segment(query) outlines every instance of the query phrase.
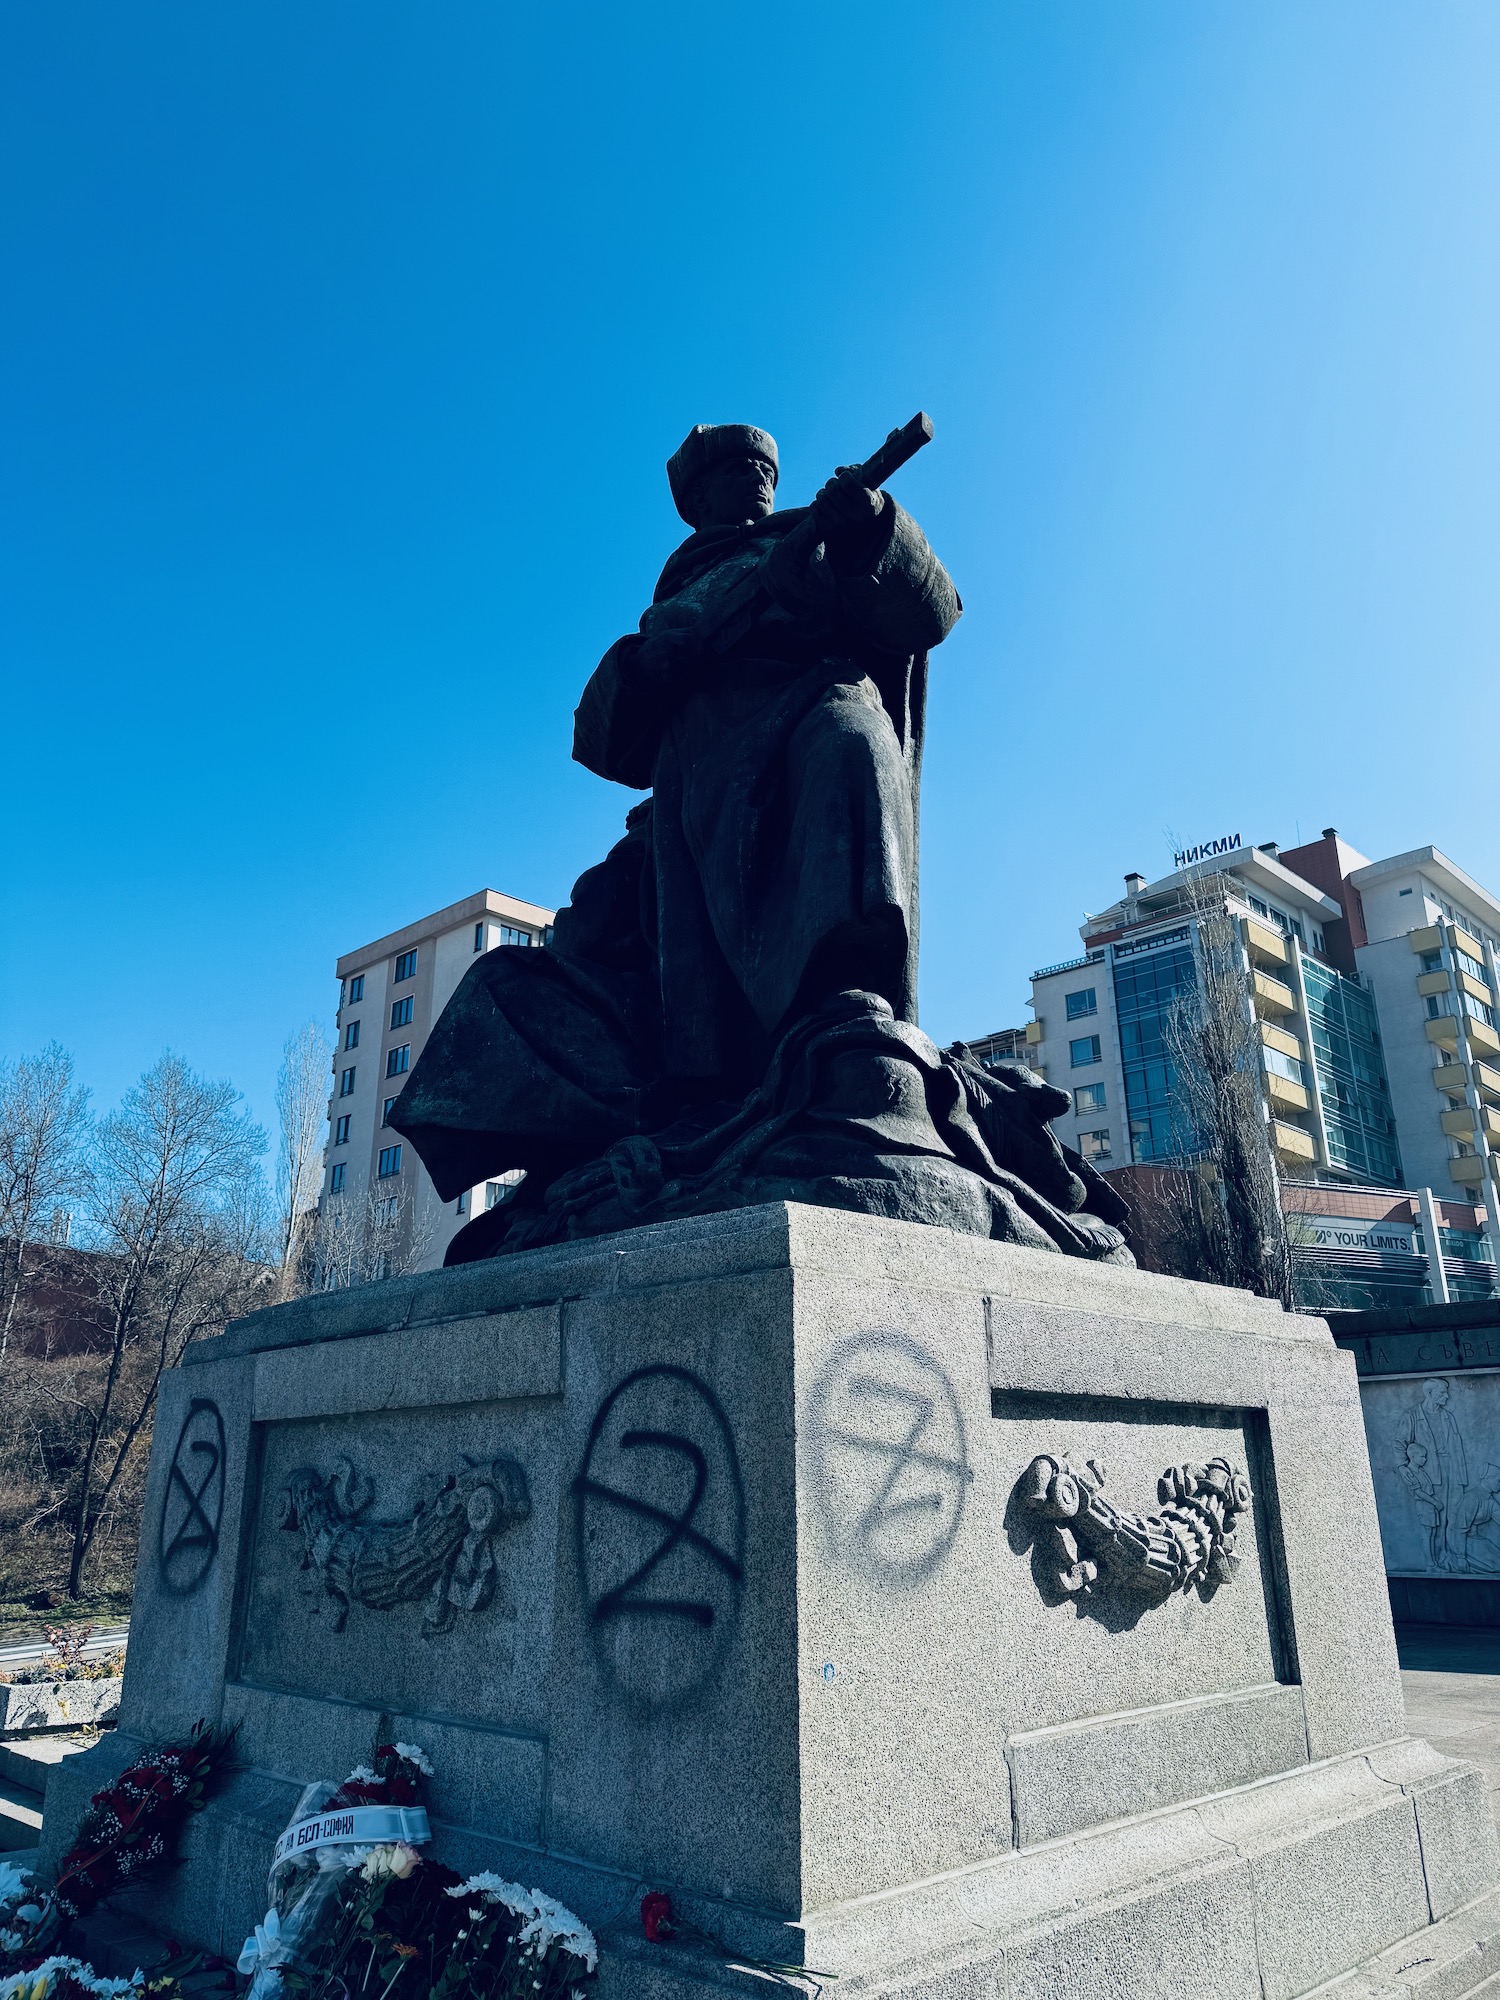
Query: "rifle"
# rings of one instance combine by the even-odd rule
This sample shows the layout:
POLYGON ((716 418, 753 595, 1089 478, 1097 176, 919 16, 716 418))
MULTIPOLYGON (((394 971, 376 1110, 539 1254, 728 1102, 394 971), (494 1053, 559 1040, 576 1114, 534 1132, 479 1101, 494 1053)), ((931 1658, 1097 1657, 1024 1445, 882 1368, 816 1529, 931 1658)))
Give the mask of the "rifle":
MULTIPOLYGON (((717 653, 726 651, 746 633, 756 616, 773 601, 763 579, 764 562, 729 589, 701 616, 694 635, 706 650, 717 653)), ((852 470, 866 489, 877 490, 931 440, 935 432, 931 419, 921 411, 906 424, 892 431, 874 454, 852 470)), ((810 555, 822 538, 813 512, 778 544, 789 556, 810 555)))

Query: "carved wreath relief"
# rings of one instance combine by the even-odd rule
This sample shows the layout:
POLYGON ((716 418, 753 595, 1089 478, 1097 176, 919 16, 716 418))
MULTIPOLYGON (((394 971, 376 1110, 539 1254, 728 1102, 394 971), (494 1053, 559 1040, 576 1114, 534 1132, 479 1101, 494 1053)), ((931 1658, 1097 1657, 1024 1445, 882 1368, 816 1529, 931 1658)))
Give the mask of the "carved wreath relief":
POLYGON ((1091 1457, 1082 1468, 1045 1454, 1036 1457, 1023 1475, 1017 1492, 1022 1509, 1052 1528, 1056 1586, 1069 1595, 1091 1591, 1103 1570, 1105 1581, 1158 1602, 1196 1585, 1212 1588, 1232 1577, 1238 1565, 1235 1547, 1237 1518, 1249 1508, 1253 1497, 1247 1476, 1222 1457, 1167 1468, 1157 1481, 1160 1511, 1146 1515, 1122 1512, 1103 1496, 1104 1467, 1091 1457))
MULTIPOLYGON (((459 1611, 478 1612, 495 1596, 499 1575, 493 1540, 530 1516, 530 1496, 524 1471, 516 1461, 502 1456, 486 1464, 469 1461, 463 1471, 430 1488, 407 1517, 394 1520, 362 1520, 374 1497, 373 1481, 355 1472, 349 1458, 338 1459, 331 1477, 307 1466, 294 1471, 278 1498, 277 1523, 284 1531, 300 1533, 303 1545, 302 1568, 316 1570, 324 1593, 335 1603, 334 1631, 343 1630, 351 1602, 381 1611, 426 1595, 422 1628, 424 1638, 451 1629, 459 1611)), ((504 1616, 516 1615, 508 1599, 499 1606, 504 1616)))

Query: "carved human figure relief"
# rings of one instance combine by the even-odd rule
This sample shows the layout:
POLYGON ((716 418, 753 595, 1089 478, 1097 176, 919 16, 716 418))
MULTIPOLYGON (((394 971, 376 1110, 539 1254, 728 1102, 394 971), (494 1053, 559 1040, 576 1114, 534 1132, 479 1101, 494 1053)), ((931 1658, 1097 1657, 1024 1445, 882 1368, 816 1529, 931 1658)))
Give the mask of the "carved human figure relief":
POLYGON ((1237 1520, 1251 1505, 1253 1496, 1247 1476, 1222 1457, 1167 1468, 1156 1482, 1159 1511, 1147 1514, 1123 1512, 1104 1497, 1105 1467, 1093 1457, 1076 1467, 1066 1460, 1043 1453, 1032 1460, 1017 1487, 1020 1509, 1051 1528, 1056 1586, 1066 1594, 1089 1592, 1100 1582, 1159 1601, 1197 1586, 1208 1591, 1232 1577, 1239 1562, 1235 1550, 1237 1520))
POLYGON ((322 1591, 335 1605, 334 1630, 343 1630, 352 1602, 381 1611, 425 1596, 423 1637, 450 1630, 459 1612, 475 1613, 495 1600, 501 1616, 515 1617, 515 1606, 501 1590, 494 1539, 530 1517, 530 1496, 524 1470, 506 1456, 487 1462, 468 1461, 464 1470, 429 1488, 405 1516, 384 1520, 362 1519, 374 1498, 374 1484, 342 1456, 329 1477, 308 1466, 293 1472, 278 1498, 277 1525, 302 1537, 302 1567, 316 1572, 322 1591))

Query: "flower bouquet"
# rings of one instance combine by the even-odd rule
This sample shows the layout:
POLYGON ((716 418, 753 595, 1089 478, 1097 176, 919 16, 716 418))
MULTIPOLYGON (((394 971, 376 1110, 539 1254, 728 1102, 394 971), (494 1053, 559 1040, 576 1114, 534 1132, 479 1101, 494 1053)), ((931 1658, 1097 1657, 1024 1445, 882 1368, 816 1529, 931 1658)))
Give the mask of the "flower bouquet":
POLYGON ((37 1888, 28 1874, 12 1864, 0 1865, 0 1980, 41 1961, 66 1924, 88 1914, 107 1897, 153 1867, 172 1862, 187 1817, 202 1808, 229 1767, 233 1732, 207 1729, 200 1725, 186 1742, 163 1746, 127 1768, 110 1786, 92 1795, 74 1840, 60 1862, 52 1891, 37 1888))
POLYGON ((416 1851, 428 1838, 425 1813, 417 1804, 421 1779, 432 1770, 415 1745, 389 1745, 378 1748, 373 1769, 359 1769, 336 1788, 326 1783, 308 1788, 279 1846, 271 1875, 272 1907, 245 1946, 237 1968, 251 1980, 246 2000, 271 2000, 271 1995, 305 1995, 317 2000, 486 2000, 580 2000, 598 1962, 594 1938, 578 1918, 556 1901, 488 1873, 466 1879, 416 1851), (361 1814, 383 1808, 402 1811, 411 1837, 363 1843, 361 1814))

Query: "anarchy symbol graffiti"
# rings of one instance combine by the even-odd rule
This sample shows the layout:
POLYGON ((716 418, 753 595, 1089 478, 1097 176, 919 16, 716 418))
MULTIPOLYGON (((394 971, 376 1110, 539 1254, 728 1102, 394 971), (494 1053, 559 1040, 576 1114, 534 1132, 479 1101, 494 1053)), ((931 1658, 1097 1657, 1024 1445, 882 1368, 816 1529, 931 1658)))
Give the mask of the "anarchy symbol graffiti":
POLYGON ((170 1467, 159 1532, 159 1567, 162 1585, 174 1595, 188 1595, 200 1586, 217 1556, 224 1498, 225 1433, 222 1417, 216 1405, 207 1398, 194 1398, 182 1425, 170 1467))
POLYGON ((738 1609, 745 1573, 745 1501, 741 1471, 729 1422, 711 1388, 681 1366, 658 1364, 632 1371, 608 1394, 593 1420, 579 1473, 573 1483, 577 1545, 586 1617, 612 1676, 652 1704, 679 1693, 710 1671, 738 1609))

